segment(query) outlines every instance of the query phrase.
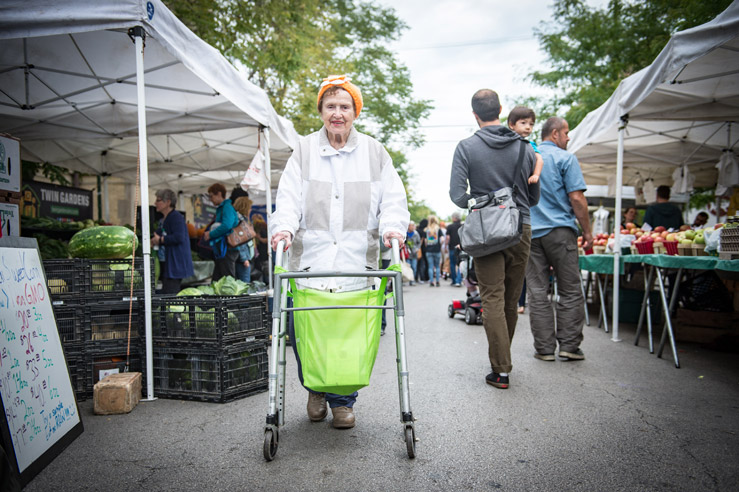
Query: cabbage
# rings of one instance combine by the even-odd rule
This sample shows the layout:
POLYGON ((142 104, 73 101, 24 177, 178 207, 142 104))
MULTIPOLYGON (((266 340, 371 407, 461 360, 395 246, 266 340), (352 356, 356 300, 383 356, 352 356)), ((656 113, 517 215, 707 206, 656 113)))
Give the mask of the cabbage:
POLYGON ((182 290, 175 295, 178 296, 202 296, 203 294, 199 289, 191 287, 182 290))
POLYGON ((237 280, 230 276, 225 276, 213 283, 211 285, 216 295, 228 296, 243 295, 248 293, 250 285, 240 280, 237 280))
POLYGON ((201 285, 196 287, 201 293, 203 295, 215 295, 215 292, 213 288, 209 285, 201 285))

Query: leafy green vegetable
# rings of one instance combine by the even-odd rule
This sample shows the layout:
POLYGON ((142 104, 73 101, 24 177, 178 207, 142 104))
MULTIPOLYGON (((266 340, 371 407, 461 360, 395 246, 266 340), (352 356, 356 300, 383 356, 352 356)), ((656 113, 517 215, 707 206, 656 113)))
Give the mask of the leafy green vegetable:
POLYGON ((231 296, 248 294, 249 286, 250 285, 240 280, 235 279, 230 276, 225 276, 210 285, 214 290, 216 295, 231 296))
POLYGON ((196 289, 200 291, 203 295, 216 295, 214 288, 209 285, 201 285, 196 287, 196 289))
POLYGON ((175 295, 178 296, 200 296, 204 294, 198 289, 193 287, 189 287, 182 290, 175 295))

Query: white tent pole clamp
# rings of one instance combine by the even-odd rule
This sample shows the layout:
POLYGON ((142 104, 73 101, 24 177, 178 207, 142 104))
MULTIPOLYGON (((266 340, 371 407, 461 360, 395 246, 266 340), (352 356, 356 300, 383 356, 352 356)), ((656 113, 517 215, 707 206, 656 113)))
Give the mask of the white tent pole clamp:
POLYGON ((149 239, 150 235, 148 169, 146 111, 144 69, 144 41, 145 33, 143 27, 137 26, 128 31, 135 40, 136 74, 138 105, 138 131, 140 166, 141 222, 144 276, 145 317, 146 371, 147 396, 145 401, 154 401, 153 364, 153 351, 151 317, 151 299, 152 295, 151 288, 151 253, 149 239))
POLYGON ((621 116, 621 124, 618 129, 618 142, 615 209, 614 222, 614 235, 615 239, 614 250, 613 296, 612 319, 612 341, 617 342, 622 341, 619 337, 619 299, 620 277, 621 235, 621 226, 620 222, 621 218, 623 186, 624 135, 628 122, 628 114, 621 116))
MULTIPOLYGON (((266 127, 261 129, 264 136, 264 140, 265 144, 264 149, 265 162, 264 171, 264 176, 267 181, 266 192, 266 210, 267 226, 271 223, 272 202, 271 171, 270 142, 269 128, 266 127)), ((272 272, 273 268, 272 249, 269 243, 269 237, 268 239, 267 251, 268 253, 268 269, 267 273, 268 279, 268 287, 271 291, 273 288, 272 272)), ((267 230, 269 231, 269 226, 267 230)))

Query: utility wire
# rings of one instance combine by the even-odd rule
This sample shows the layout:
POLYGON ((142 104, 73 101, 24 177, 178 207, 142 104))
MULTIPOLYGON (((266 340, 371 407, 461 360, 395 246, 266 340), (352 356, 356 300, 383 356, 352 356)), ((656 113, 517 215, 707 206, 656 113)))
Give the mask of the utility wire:
POLYGON ((444 44, 428 46, 404 48, 397 51, 412 51, 436 49, 454 48, 472 46, 494 44, 522 41, 532 39, 532 36, 527 35, 525 36, 515 36, 495 39, 475 41, 456 43, 444 44))

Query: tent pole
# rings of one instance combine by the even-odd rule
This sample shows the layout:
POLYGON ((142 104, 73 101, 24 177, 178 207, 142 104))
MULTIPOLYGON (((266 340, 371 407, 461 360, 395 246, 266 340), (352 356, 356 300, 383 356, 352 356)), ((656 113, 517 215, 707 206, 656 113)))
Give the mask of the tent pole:
POLYGON ((146 374, 147 396, 146 401, 154 401, 153 364, 153 351, 151 317, 151 284, 149 280, 151 276, 151 255, 149 239, 150 235, 149 210, 148 159, 145 92, 144 67, 144 29, 140 26, 132 28, 135 44, 136 66, 137 99, 138 103, 138 133, 140 169, 141 223, 144 275, 145 328, 146 358, 146 374))
POLYGON ((106 223, 110 223, 110 212, 108 186, 108 174, 104 174, 102 179, 103 181, 102 185, 103 187, 103 218, 106 223))
POLYGON ((613 281, 612 334, 612 341, 617 342, 622 341, 619 337, 619 291, 620 287, 621 225, 622 195, 623 189, 623 167, 624 145, 624 135, 626 127, 628 123, 628 115, 621 116, 621 123, 618 130, 618 142, 615 209, 614 220, 614 258, 613 281))
MULTIPOLYGON (((265 128, 261 129, 264 136, 265 173, 265 179, 267 180, 266 191, 266 214, 268 229, 269 230, 270 221, 272 209, 271 178, 271 164, 270 147, 269 128, 265 128)), ((268 234, 268 243, 267 247, 268 255, 268 286, 271 292, 273 288, 273 281, 272 274, 273 266, 272 249, 269 243, 269 231, 268 234)))

